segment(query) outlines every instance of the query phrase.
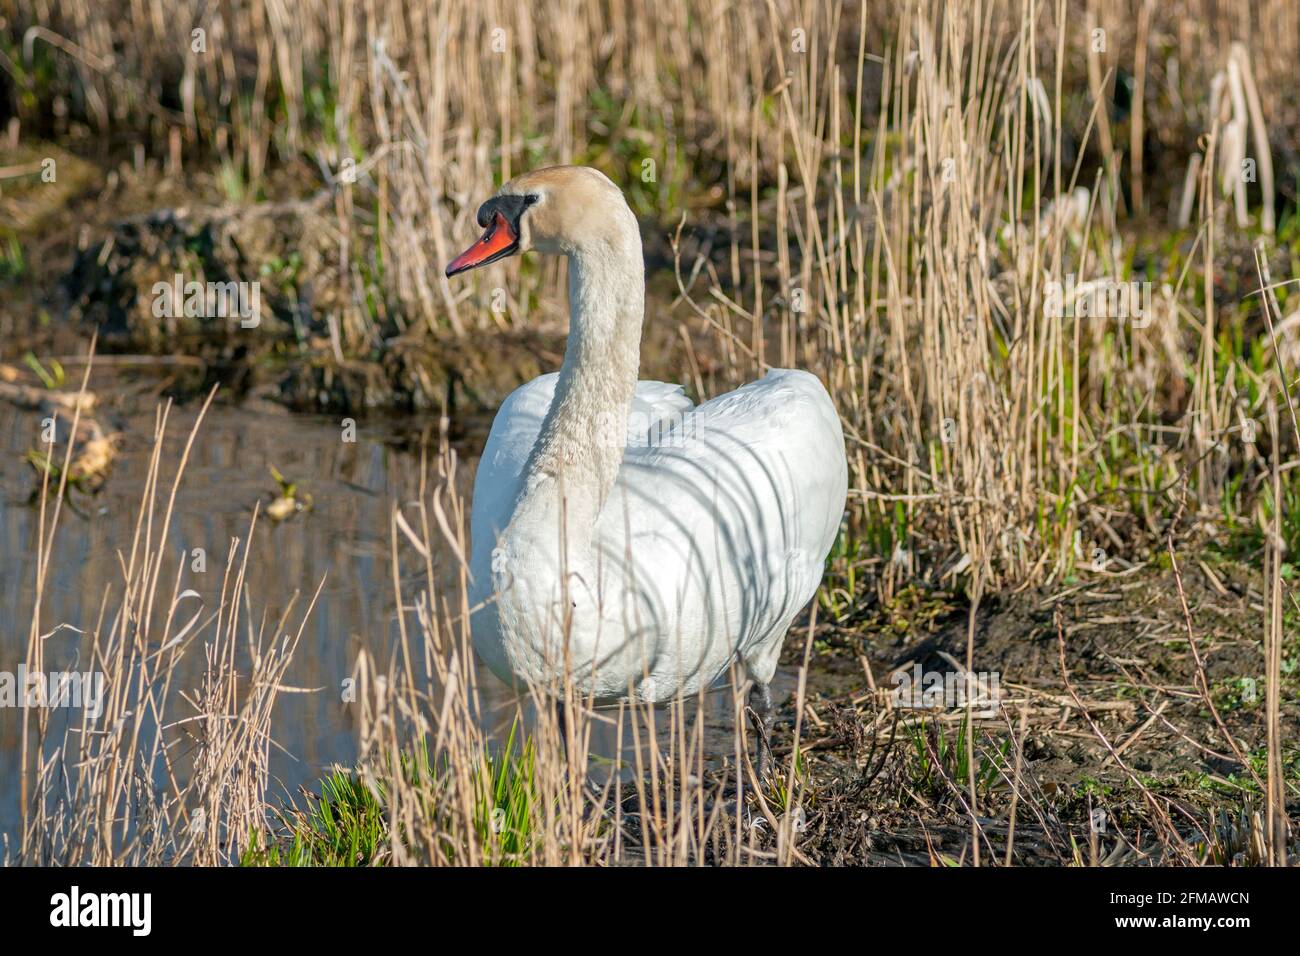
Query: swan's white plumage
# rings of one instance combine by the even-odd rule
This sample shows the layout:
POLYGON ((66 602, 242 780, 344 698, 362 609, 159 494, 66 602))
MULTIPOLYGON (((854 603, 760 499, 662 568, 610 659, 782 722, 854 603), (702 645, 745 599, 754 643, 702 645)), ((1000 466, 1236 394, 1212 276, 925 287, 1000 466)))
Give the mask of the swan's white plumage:
MULTIPOLYGON (((847 472, 841 428, 829 396, 816 377, 801 371, 773 370, 766 377, 694 408, 679 386, 639 381, 629 412, 629 442, 617 480, 596 522, 596 566, 570 571, 569 665, 578 689, 603 701, 629 696, 660 702, 680 691, 689 694, 722 678, 737 657, 754 680, 770 682, 786 630, 815 593, 844 509, 847 472)), ((486 602, 472 619, 476 650, 499 677, 551 680, 557 676, 556 647, 524 647, 498 615, 499 593, 514 595, 535 614, 546 608, 552 623, 529 631, 562 641, 559 555, 514 552, 502 538, 520 493, 524 470, 554 396, 558 376, 550 373, 516 389, 497 414, 476 477, 472 512, 474 600, 486 602)))
POLYGON ((556 167, 523 174, 505 185, 476 217, 489 231, 449 267, 449 274, 498 257, 502 249, 534 250, 568 257, 570 328, 562 369, 515 390, 498 413, 476 476, 472 513, 472 635, 477 652, 498 676, 554 689, 564 680, 601 703, 630 698, 658 702, 712 685, 738 660, 751 679, 766 686, 774 673, 785 631, 816 590, 846 502, 847 468, 839 420, 826 390, 812 374, 781 370, 695 408, 678 386, 636 381, 644 306, 644 267, 638 223, 617 186, 595 169, 556 167))

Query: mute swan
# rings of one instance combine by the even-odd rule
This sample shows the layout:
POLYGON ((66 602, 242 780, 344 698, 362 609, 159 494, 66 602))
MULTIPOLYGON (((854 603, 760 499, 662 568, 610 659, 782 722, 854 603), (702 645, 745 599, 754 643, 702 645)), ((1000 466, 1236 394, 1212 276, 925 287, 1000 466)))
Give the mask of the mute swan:
POLYGON ((774 370, 758 381, 694 407, 679 386, 637 380, 644 301, 644 271, 638 223, 615 183, 593 168, 560 166, 536 170, 509 181, 476 214, 484 235, 446 267, 447 277, 529 250, 568 257, 570 329, 562 368, 517 388, 495 418, 475 479, 471 519, 471 628, 475 650, 498 677, 554 690, 565 678, 598 705, 627 700, 659 703, 715 684, 738 658, 750 682, 760 773, 770 764, 771 680, 791 621, 815 594, 846 503, 847 467, 840 422, 827 392, 817 378, 803 371, 774 370))

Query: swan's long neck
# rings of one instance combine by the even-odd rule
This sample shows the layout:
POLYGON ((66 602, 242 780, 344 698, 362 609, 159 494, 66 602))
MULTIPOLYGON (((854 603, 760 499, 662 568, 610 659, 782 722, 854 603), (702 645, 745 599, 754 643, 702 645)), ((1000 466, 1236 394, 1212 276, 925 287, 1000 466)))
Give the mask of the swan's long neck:
POLYGON ((639 346, 644 310, 644 270, 640 238, 635 219, 625 207, 608 223, 609 229, 599 240, 569 249, 570 331, 553 401, 525 469, 524 496, 516 517, 526 510, 537 511, 563 502, 566 527, 590 530, 616 480, 624 453, 629 407, 635 391, 639 364, 639 346))

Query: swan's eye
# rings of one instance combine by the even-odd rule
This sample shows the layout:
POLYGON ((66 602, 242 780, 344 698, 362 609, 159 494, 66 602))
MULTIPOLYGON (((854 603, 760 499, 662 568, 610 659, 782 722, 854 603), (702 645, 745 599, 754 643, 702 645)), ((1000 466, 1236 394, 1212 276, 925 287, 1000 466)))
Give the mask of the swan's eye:
POLYGON ((540 201, 540 195, 535 193, 525 194, 524 198, 525 206, 530 206, 540 201))

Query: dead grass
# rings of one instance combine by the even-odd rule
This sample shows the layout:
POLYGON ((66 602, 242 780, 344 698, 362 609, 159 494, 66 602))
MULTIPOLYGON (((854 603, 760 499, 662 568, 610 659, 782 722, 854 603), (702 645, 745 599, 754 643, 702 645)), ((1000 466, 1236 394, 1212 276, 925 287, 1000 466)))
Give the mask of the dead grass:
MULTIPOLYGON (((289 620, 291 606, 279 621, 253 620, 249 606, 247 552, 231 541, 218 608, 194 608, 196 593, 184 587, 185 552, 177 558, 166 549, 174 499, 202 414, 169 481, 159 456, 170 406, 163 406, 157 417, 151 466, 131 547, 121 555, 122 583, 116 594, 104 594, 95 622, 82 622, 91 642, 87 672, 102 675, 107 693, 97 714, 85 706, 60 739, 49 731, 49 709, 24 710, 20 772, 23 825, 16 861, 42 865, 108 865, 217 864, 236 859, 249 834, 260 831, 264 821, 272 709, 310 609, 309 603, 295 629, 289 620), (183 656, 202 653, 207 662, 200 687, 178 687, 173 680, 183 656)), ((35 602, 25 660, 30 670, 44 671, 43 640, 71 622, 59 622, 47 632, 40 600, 49 574, 50 542, 58 532, 67 486, 66 476, 53 485, 48 470, 42 479, 35 602)), ((76 442, 68 440, 62 475, 76 442)))
MULTIPOLYGON (((1294 191, 1297 118, 1289 97, 1300 34, 1295 4, 1102 2, 716 3, 561 5, 257 2, 199 17, 206 5, 139 2, 115 11, 91 3, 0 0, 0 70, 25 132, 137 136, 161 170, 215 162, 230 200, 258 200, 274 168, 301 170, 332 220, 339 305, 312 317, 317 353, 356 359, 423 337, 508 333, 563 321, 560 271, 532 263, 495 268, 464 293, 443 282, 439 266, 471 231, 475 204, 511 173, 547 162, 594 162, 627 187, 651 231, 669 232, 685 380, 704 397, 774 366, 806 366, 827 381, 842 414, 851 461, 850 510, 808 638, 861 621, 864 605, 890 606, 910 586, 964 595, 966 669, 979 646, 973 625, 986 598, 1029 588, 1060 591, 1162 565, 1184 570, 1201 549, 1257 537, 1264 599, 1256 614, 1259 660, 1240 667, 1266 686, 1267 742, 1261 768, 1219 715, 1199 652, 1193 608, 1183 615, 1204 722, 1257 794, 1232 826, 1191 826, 1137 771, 1124 774, 1143 827, 1170 863, 1229 858, 1285 863, 1289 839, 1281 672, 1290 584, 1288 503, 1299 436, 1287 386, 1300 353, 1290 287, 1299 236, 1294 191), (1151 309, 1140 323, 1053 308, 1062 287, 1145 282, 1151 309), (206 52, 194 53, 192 29, 205 29, 206 52)), ((464 598, 437 590, 431 566, 464 553, 464 503, 434 493, 455 463, 444 448, 417 515, 393 516, 393 551, 429 567, 396 661, 359 663, 364 754, 359 777, 382 801, 392 862, 798 862, 813 780, 787 761, 785 786, 762 793, 737 759, 711 767, 697 731, 699 701, 680 702, 663 740, 647 715, 631 715, 638 763, 590 790, 583 726, 603 718, 571 699, 567 755, 544 706, 533 743, 527 853, 483 833, 485 760, 495 759, 476 696, 464 598), (431 760, 414 778, 402 766, 415 741, 428 741, 431 760), (417 687, 415 658, 437 679, 417 687)), ((136 688, 129 734, 81 735, 77 765, 104 781, 58 796, 65 752, 36 776, 23 858, 231 860, 258 822, 278 667, 292 647, 269 639, 250 678, 238 681, 232 653, 243 568, 232 566, 231 608, 214 623, 213 679, 192 702, 201 737, 190 782, 157 789, 147 842, 125 799, 167 763, 160 715, 168 655, 143 639, 162 563, 148 531, 124 575, 123 610, 107 620, 105 665, 136 688), (188 828, 200 807, 210 824, 201 838, 188 828)), ((978 734, 961 737, 964 763, 946 767, 937 740, 920 737, 929 780, 964 817, 965 862, 1013 860, 1013 828, 1037 827, 1059 861, 1097 862, 1106 854, 1057 822, 1023 761, 1026 730, 1010 707, 992 771, 1012 795, 1004 845, 980 829, 990 788, 981 785, 978 734)), ((1077 685, 1062 632, 1057 696, 1123 774, 1124 755, 1077 685)), ((887 707, 855 707, 878 739, 887 707)), ((30 652, 39 658, 39 596, 30 652)), ((802 733, 804 692, 791 705, 802 733)))

